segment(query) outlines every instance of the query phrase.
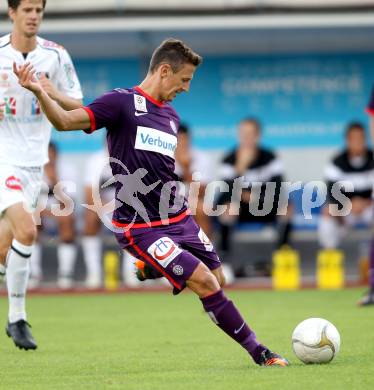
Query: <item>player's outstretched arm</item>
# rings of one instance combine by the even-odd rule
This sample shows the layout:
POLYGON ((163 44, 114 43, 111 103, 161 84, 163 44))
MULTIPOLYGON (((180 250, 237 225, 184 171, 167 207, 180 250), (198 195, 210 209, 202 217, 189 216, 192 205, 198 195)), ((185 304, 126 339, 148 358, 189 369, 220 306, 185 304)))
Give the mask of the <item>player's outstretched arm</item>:
POLYGON ((64 110, 59 104, 54 101, 42 87, 38 80, 34 77, 35 71, 31 64, 27 63, 19 67, 14 62, 13 66, 13 70, 17 77, 21 86, 31 91, 36 96, 40 103, 41 108, 55 128, 60 131, 81 130, 90 129, 90 120, 89 116, 84 109, 81 108, 69 111, 64 110))
POLYGON ((82 100, 73 98, 59 91, 52 82, 48 79, 44 73, 42 73, 38 80, 45 92, 65 110, 73 110, 78 108, 82 106, 82 100))

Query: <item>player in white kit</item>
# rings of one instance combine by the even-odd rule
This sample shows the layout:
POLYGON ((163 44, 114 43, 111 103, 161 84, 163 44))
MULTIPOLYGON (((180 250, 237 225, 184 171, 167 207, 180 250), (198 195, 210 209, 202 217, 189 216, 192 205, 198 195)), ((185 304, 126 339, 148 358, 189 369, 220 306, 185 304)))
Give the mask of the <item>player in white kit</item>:
POLYGON ((0 274, 4 275, 6 269, 9 304, 9 315, 6 331, 7 335, 12 338, 16 346, 22 349, 36 349, 37 345, 31 334, 26 318, 25 299, 29 270, 29 260, 36 237, 36 228, 32 213, 36 206, 42 183, 43 166, 48 160, 48 144, 50 139, 51 125, 41 110, 37 100, 30 92, 22 88, 12 70, 13 63, 20 65, 26 62, 32 63, 36 70, 36 77, 40 80, 49 96, 65 109, 70 110, 80 107, 82 103, 82 95, 81 88, 70 57, 66 50, 55 43, 36 36, 43 16, 46 0, 8 0, 8 13, 13 25, 11 34, 0 37, 0 274))

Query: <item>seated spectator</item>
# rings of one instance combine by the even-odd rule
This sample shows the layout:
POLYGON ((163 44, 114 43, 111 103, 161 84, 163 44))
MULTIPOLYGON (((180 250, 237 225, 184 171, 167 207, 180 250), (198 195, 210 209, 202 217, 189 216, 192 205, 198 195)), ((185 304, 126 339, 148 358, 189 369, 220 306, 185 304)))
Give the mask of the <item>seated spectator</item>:
POLYGON ((372 191, 374 181, 374 169, 373 152, 368 148, 364 125, 360 123, 354 122, 348 125, 345 136, 346 145, 344 149, 336 156, 332 160, 325 169, 325 175, 328 191, 328 196, 327 203, 323 209, 318 228, 319 244, 324 249, 334 249, 339 246, 345 233, 347 227, 353 226, 359 223, 370 225, 372 221, 373 206, 372 191), (351 212, 346 216, 335 216, 330 214, 329 205, 339 204, 336 199, 332 195, 332 188, 335 183, 340 181, 347 181, 351 183, 354 188, 353 192, 341 191, 350 201, 352 205, 351 212))
MULTIPOLYGON (((75 221, 74 214, 69 212, 68 215, 58 215, 52 211, 51 206, 58 205, 63 211, 66 205, 65 201, 67 194, 70 198, 72 195, 67 193, 67 189, 55 185, 62 181, 75 182, 75 178, 74 167, 65 163, 59 164, 58 151, 55 144, 49 143, 49 161, 44 168, 44 181, 46 184, 44 192, 42 191, 37 209, 40 213, 41 223, 39 226, 39 233, 43 232, 54 234, 57 227, 59 239, 57 246, 58 269, 57 284, 60 289, 68 289, 73 287, 73 274, 77 251, 75 240, 75 221)), ((37 288, 43 276, 42 267, 42 253, 40 241, 35 243, 30 263, 31 267, 30 273, 29 288, 37 288)))
POLYGON ((284 212, 278 213, 281 208, 278 204, 284 172, 282 162, 273 152, 259 146, 261 134, 261 125, 255 118, 245 118, 239 122, 238 135, 239 145, 223 158, 220 174, 221 178, 229 185, 230 191, 221 193, 217 201, 218 205, 227 205, 226 210, 218 219, 220 227, 221 238, 220 249, 224 252, 229 252, 231 248, 231 235, 232 227, 239 222, 274 224, 278 232, 277 248, 289 242, 290 225, 288 208, 284 212), (241 176, 247 184, 240 194, 233 193, 234 181, 241 176), (273 182, 273 189, 267 184, 273 182), (234 208, 239 212, 233 213, 234 208), (255 212, 261 210, 265 212, 255 212))

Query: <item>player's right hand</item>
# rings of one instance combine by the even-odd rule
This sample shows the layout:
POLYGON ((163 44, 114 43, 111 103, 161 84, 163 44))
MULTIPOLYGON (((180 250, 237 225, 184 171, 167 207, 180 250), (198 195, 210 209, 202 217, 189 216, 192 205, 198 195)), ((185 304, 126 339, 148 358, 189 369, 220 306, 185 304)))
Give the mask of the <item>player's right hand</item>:
POLYGON ((42 87, 35 76, 35 70, 32 65, 33 64, 27 63, 25 63, 25 64, 18 67, 17 66, 15 62, 13 64, 13 72, 15 73, 18 78, 19 84, 23 87, 29 90, 35 94, 39 93, 43 91, 42 87))

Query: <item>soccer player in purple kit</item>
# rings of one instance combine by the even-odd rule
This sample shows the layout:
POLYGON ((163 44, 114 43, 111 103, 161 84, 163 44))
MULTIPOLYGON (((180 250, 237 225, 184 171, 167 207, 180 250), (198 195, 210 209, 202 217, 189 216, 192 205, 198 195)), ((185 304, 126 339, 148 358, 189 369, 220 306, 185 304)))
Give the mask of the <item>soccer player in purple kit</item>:
MULTIPOLYGON (((363 296, 358 302, 358 305, 365 306, 374 305, 374 236, 371 242, 370 253, 369 276, 369 289, 368 293, 363 296)), ((373 86, 370 100, 368 105, 365 111, 369 114, 370 120, 370 128, 372 143, 374 143, 374 86, 373 86)))
POLYGON ((179 126, 179 117, 169 103, 181 92, 188 92, 195 70, 203 59, 181 41, 168 38, 153 52, 147 76, 140 85, 134 88, 118 89, 103 95, 86 107, 69 111, 62 109, 46 93, 36 79, 31 65, 13 66, 21 85, 35 94, 43 110, 55 128, 61 131, 83 130, 89 133, 106 126, 108 147, 113 175, 116 179, 116 209, 113 215, 113 222, 116 227, 115 235, 121 247, 156 270, 167 278, 177 292, 187 287, 199 296, 205 310, 214 323, 244 348, 258 365, 265 366, 288 366, 287 360, 272 352, 256 340, 255 334, 249 327, 231 300, 226 297, 221 289, 224 279, 221 264, 210 241, 189 213, 185 199, 179 195, 175 185, 178 179, 174 172, 174 152, 176 145, 176 133, 179 126))

